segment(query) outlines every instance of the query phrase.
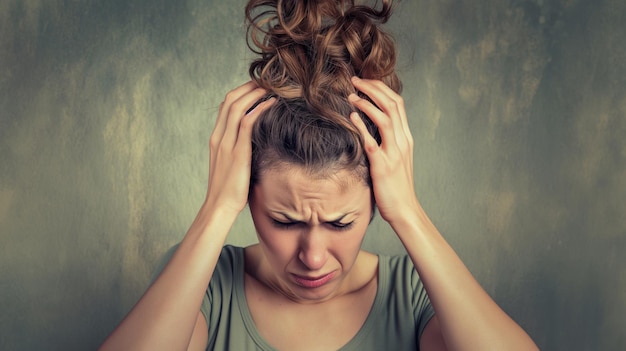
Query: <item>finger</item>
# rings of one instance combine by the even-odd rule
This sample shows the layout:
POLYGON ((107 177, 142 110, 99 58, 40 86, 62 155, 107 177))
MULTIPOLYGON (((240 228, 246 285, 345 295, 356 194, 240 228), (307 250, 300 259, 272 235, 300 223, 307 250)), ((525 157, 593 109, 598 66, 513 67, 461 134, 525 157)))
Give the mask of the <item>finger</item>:
POLYGON ((376 158, 375 154, 379 151, 380 147, 375 139, 369 132, 365 124, 357 112, 350 113, 350 118, 352 122, 357 128, 360 134, 363 139, 364 145, 364 149, 370 161, 370 165, 372 162, 372 158, 376 158))
POLYGON ((236 154, 241 155, 245 155, 246 162, 251 163, 252 141, 251 143, 253 128, 255 123, 259 116, 277 100, 273 97, 268 100, 262 101, 257 105, 241 119, 240 125, 236 142, 234 149, 236 154))
POLYGON ((383 149, 389 150, 390 145, 389 140, 395 140, 395 144, 402 155, 406 155, 411 170, 413 166, 413 138, 408 124, 408 120, 402 97, 396 93, 381 81, 374 80, 353 79, 356 88, 364 93, 384 112, 388 115, 391 120, 394 133, 394 139, 387 137, 387 142, 383 144, 383 149))
POLYGON ((229 113, 231 105, 242 96, 257 88, 256 83, 249 81, 227 93, 224 100, 220 105, 218 114, 213 131, 210 138, 209 145, 210 152, 209 159, 209 183, 211 182, 218 156, 218 151, 225 132, 229 113))
POLYGON ((225 128, 221 143, 227 148, 232 148, 236 143, 240 128, 241 121, 243 117, 256 112, 257 109, 249 110, 254 106, 263 98, 267 95, 267 91, 262 88, 257 88, 240 97, 231 105, 229 109, 225 128))
POLYGON ((397 99, 401 100, 401 97, 385 84, 379 80, 362 79, 357 77, 353 77, 352 82, 356 89, 362 92, 366 95, 385 113, 390 114, 398 111, 397 104, 397 99))
POLYGON ((211 135, 210 142, 211 147, 215 149, 221 141, 225 131, 229 112, 231 105, 242 96, 255 89, 257 86, 254 82, 250 81, 234 89, 227 93, 224 100, 220 105, 218 114, 213 131, 211 135))
POLYGON ((412 138, 408 124, 403 98, 381 81, 377 80, 370 80, 354 77, 352 80, 355 88, 367 95, 391 120, 395 135, 398 145, 403 146, 412 145, 412 138))
POLYGON ((350 94, 348 98, 350 102, 352 102, 356 108, 365 113, 374 123, 378 128, 382 140, 381 147, 387 149, 393 142, 394 146, 397 143, 391 120, 384 112, 367 100, 359 97, 355 94, 350 94))

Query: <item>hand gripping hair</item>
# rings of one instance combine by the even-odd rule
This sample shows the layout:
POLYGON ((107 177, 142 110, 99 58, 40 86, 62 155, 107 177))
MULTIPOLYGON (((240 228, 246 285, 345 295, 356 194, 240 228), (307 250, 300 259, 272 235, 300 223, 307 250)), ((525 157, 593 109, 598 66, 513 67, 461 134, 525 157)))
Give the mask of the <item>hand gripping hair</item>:
MULTIPOLYGON (((323 177, 331 176, 339 170, 351 170, 370 185, 368 165, 359 132, 348 118, 354 108, 347 98, 350 93, 357 93, 351 82, 351 77, 380 80, 398 93, 402 86, 395 72, 396 54, 393 39, 380 28, 390 18, 392 7, 390 1, 383 1, 380 10, 376 6, 356 5, 352 0, 250 0, 246 7, 248 45, 259 57, 252 62, 249 69, 250 76, 257 84, 271 92, 278 99, 259 119, 254 127, 251 186, 260 181, 264 171, 287 165, 301 166, 311 175, 323 177)), ((360 113, 370 132, 381 143, 376 126, 364 114, 360 113)))

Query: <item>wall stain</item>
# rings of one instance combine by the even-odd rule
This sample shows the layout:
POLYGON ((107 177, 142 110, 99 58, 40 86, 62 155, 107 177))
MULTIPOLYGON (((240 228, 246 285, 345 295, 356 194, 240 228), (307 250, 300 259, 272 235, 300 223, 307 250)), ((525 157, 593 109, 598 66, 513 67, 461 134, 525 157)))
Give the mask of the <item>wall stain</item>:
POLYGON ((532 104, 546 66, 550 59, 546 51, 544 39, 539 29, 529 24, 527 16, 522 8, 515 8, 501 2, 490 11, 487 30, 472 44, 461 46, 456 56, 456 66, 460 75, 458 93, 469 109, 488 117, 490 132, 490 140, 493 140, 495 129, 515 123, 519 120, 528 118, 529 109, 532 104), (507 75, 501 75, 502 70, 507 70, 507 75))

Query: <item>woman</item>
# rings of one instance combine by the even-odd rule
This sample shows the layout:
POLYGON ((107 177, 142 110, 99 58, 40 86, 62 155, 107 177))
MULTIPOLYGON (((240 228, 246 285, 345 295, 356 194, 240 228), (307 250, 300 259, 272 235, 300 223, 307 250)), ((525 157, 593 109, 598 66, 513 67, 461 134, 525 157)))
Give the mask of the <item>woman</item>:
POLYGON ((210 171, 207 197, 193 224, 160 275, 116 330, 108 338, 100 349, 193 350, 209 349, 350 350, 490 350, 537 349, 530 337, 496 305, 480 286, 425 214, 413 190, 413 142, 394 69, 395 53, 392 40, 378 26, 389 18, 391 6, 384 0, 381 9, 353 5, 350 1, 293 1, 251 0, 246 8, 251 44, 261 56, 249 68, 253 80, 229 92, 221 105, 210 143, 210 171), (362 251, 360 245, 376 208, 393 229, 409 253, 403 257, 385 257, 362 251), (250 209, 260 243, 246 248, 223 246, 231 225, 247 204, 250 209))

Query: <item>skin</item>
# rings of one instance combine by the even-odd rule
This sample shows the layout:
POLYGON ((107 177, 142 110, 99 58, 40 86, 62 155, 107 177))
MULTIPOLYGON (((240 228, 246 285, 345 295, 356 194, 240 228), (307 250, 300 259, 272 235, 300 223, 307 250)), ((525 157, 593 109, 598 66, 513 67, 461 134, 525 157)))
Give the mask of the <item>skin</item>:
POLYGON ((238 215, 246 207, 250 175, 252 126, 261 112, 275 102, 273 98, 259 104, 252 112, 246 113, 257 101, 267 95, 267 91, 258 87, 251 81, 228 93, 220 106, 214 130, 209 143, 210 153, 210 168, 207 193, 204 202, 176 252, 158 277, 116 329, 108 337, 99 349, 104 350, 203 350, 208 339, 206 322, 199 311, 204 293, 211 277, 228 233, 238 215))
MULTIPOLYGON (((537 350, 535 343, 484 291, 424 212, 413 187, 413 143, 402 98, 381 82, 354 78, 354 87, 370 97, 376 105, 351 94, 350 101, 377 125, 383 138, 381 146, 372 138, 356 113, 349 117, 361 132, 369 162, 375 200, 381 217, 389 223, 404 245, 424 284, 436 314, 427 325, 420 340, 420 350, 537 350)), ((309 317, 322 318, 335 309, 325 307, 350 306, 349 301, 368 301, 372 277, 371 260, 358 249, 371 212, 352 203, 347 194, 359 196, 367 191, 358 188, 357 183, 339 184, 331 179, 315 181, 296 168, 288 170, 297 176, 282 192, 275 191, 276 183, 262 181, 253 191, 250 206, 259 235, 259 246, 246 249, 246 260, 258 262, 259 270, 248 270, 246 285, 256 284, 255 292, 279 301, 289 301, 309 317), (324 285, 314 289, 302 289, 290 273, 315 277, 330 272, 338 272, 324 285), (348 238, 337 238, 328 223, 351 211, 343 220, 356 220, 352 233, 346 233, 348 238), (293 219, 302 222, 289 230, 269 228, 272 220, 293 219), (333 191, 343 191, 336 201, 328 196, 333 191), (289 218, 276 213, 288 214, 289 218)), ((206 200, 175 254, 154 283, 102 346, 101 350, 203 350, 207 340, 207 326, 200 312, 201 301, 230 228, 248 200, 251 152, 251 127, 261 111, 273 103, 273 99, 261 103, 249 114, 244 113, 267 92, 249 82, 230 92, 222 103, 210 143, 210 172, 206 200)), ((363 320, 357 316, 346 323, 358 327, 363 320)), ((350 309, 344 309, 337 316, 348 318, 350 309)), ((314 330, 307 330, 311 339, 317 336, 314 330)), ((251 311, 254 317, 254 302, 251 311)))
POLYGON ((281 350, 322 350, 337 349, 348 342, 356 335, 366 319, 376 295, 378 262, 377 256, 360 250, 372 212, 370 188, 360 179, 347 171, 341 171, 331 179, 312 177, 296 165, 264 173, 260 183, 254 186, 249 204, 260 244, 245 248, 246 273, 244 286, 249 309, 258 331, 268 343, 281 350), (322 338, 318 331, 324 331, 322 338), (330 313, 335 317, 329 320, 330 313), (298 336, 290 338, 285 335, 298 336))
POLYGON ((537 350, 536 346, 530 337, 488 296, 427 216, 416 196, 413 179, 413 139, 411 135, 403 99, 380 81, 365 80, 354 77, 352 82, 356 88, 371 98, 376 105, 353 94, 348 98, 356 107, 368 115, 379 128, 383 142, 378 145, 356 113, 351 114, 351 119, 359 129, 365 141, 365 148, 369 161, 375 199, 381 215, 391 226, 402 242, 413 262, 430 298, 436 314, 426 327, 420 343, 422 350, 537 350))
POLYGON ((348 180, 347 185, 331 179, 314 179, 296 166, 291 166, 288 171, 270 171, 264 174, 262 181, 254 187, 250 202, 250 209, 261 248, 259 257, 248 257, 262 264, 255 276, 265 284, 274 288, 277 292, 298 303, 317 303, 326 301, 359 288, 362 283, 360 279, 354 275, 352 269, 361 251, 361 246, 371 215, 371 193, 370 188, 348 171, 343 171, 335 176, 339 179, 348 180), (320 287, 312 288, 302 285, 297 277, 315 278, 332 274, 332 278, 320 287))

